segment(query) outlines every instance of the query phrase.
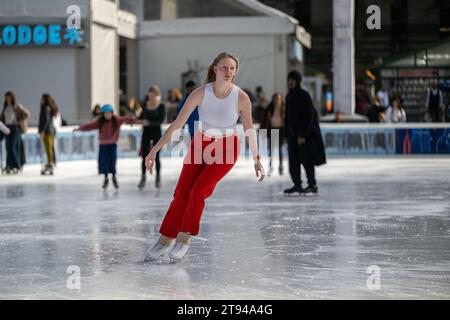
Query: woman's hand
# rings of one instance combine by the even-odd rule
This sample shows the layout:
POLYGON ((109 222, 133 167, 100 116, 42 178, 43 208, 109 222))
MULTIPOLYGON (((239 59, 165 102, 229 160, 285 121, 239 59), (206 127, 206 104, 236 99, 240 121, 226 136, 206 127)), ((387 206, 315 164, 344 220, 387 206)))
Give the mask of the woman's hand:
POLYGON ((263 181, 265 177, 265 174, 264 169, 261 163, 259 157, 255 162, 254 166, 257 179, 258 178, 259 178, 259 182, 263 181))
POLYGON ((156 158, 157 152, 154 147, 150 151, 150 152, 145 159, 145 164, 148 171, 149 169, 150 174, 152 174, 152 171, 154 163, 156 158))
POLYGON ((43 140, 44 140, 45 135, 44 132, 41 132, 40 135, 40 139, 43 140))

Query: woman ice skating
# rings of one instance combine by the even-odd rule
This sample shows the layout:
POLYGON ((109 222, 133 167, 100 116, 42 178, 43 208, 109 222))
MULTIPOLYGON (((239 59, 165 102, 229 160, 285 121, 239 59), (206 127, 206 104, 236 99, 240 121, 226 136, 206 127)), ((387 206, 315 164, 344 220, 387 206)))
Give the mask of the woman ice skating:
POLYGON ((98 162, 99 174, 103 174, 105 178, 104 179, 103 188, 106 189, 109 183, 108 175, 112 174, 112 182, 115 188, 119 188, 118 182, 116 176, 117 144, 119 138, 121 125, 125 123, 132 124, 140 123, 138 120, 131 118, 117 116, 113 114, 114 111, 112 105, 106 104, 101 107, 101 116, 89 123, 81 126, 73 131, 88 131, 98 129, 99 131, 99 140, 100 144, 98 162))
MULTIPOLYGON (((139 117, 139 119, 143 121, 143 129, 141 143, 140 155, 142 156, 141 173, 141 179, 138 186, 140 190, 145 186, 146 178, 146 172, 145 157, 149 154, 151 147, 157 143, 161 137, 161 125, 166 116, 166 110, 165 106, 161 101, 161 94, 160 89, 156 86, 151 86, 148 90, 148 98, 142 111, 139 117)), ((156 156, 156 172, 155 187, 160 188, 160 170, 161 166, 160 162, 159 151, 156 156)))
POLYGON ((7 155, 6 164, 6 168, 5 170, 7 174, 11 173, 15 174, 19 172, 25 162, 21 134, 25 132, 27 128, 27 120, 29 115, 29 111, 16 101, 16 97, 12 91, 5 92, 5 98, 2 111, 0 115, 0 120, 6 125, 10 132, 6 137, 5 142, 7 155))
POLYGON ((198 106, 199 116, 199 126, 192 139, 190 149, 186 155, 181 173, 174 192, 174 197, 167 212, 160 228, 160 237, 156 244, 146 252, 146 259, 157 260, 168 252, 172 261, 181 261, 187 253, 190 244, 191 238, 199 233, 201 218, 205 204, 205 199, 211 196, 217 184, 232 168, 237 160, 239 153, 239 141, 236 129, 236 124, 240 114, 246 134, 249 138, 249 145, 253 155, 255 172, 260 182, 265 178, 264 170, 261 164, 256 142, 256 135, 252 125, 251 102, 247 94, 233 83, 235 77, 239 67, 239 61, 235 56, 225 51, 216 57, 208 70, 205 84, 194 90, 189 96, 179 115, 152 149, 146 159, 146 165, 151 173, 158 152, 170 139, 172 134, 183 126, 194 109, 198 106))
POLYGON ((38 130, 40 137, 43 142, 47 159, 47 163, 45 167, 41 172, 42 175, 46 175, 48 174, 53 175, 53 167, 55 163, 55 152, 54 143, 56 132, 56 127, 55 129, 53 118, 58 116, 59 111, 52 97, 48 94, 43 94, 41 98, 40 106, 40 110, 38 130))

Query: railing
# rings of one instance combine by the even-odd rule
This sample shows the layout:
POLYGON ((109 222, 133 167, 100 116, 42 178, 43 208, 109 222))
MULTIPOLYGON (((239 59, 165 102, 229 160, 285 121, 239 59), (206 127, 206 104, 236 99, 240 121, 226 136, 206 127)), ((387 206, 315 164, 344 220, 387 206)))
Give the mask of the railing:
MULTIPOLYGON (((321 126, 322 134, 328 156, 340 155, 345 156, 353 155, 366 156, 422 154, 446 155, 450 154, 450 124, 442 123, 415 123, 393 124, 361 124, 353 123, 335 124, 323 123, 321 126)), ((96 159, 98 155, 98 131, 82 132, 73 132, 73 127, 64 127, 58 132, 56 140, 56 157, 57 161, 96 159)), ((118 144, 118 156, 122 158, 138 157, 141 140, 141 128, 137 126, 122 126, 121 137, 118 144)), ((30 128, 28 132, 22 135, 27 163, 37 163, 46 161, 43 146, 35 128, 30 128)), ((161 152, 161 157, 176 156, 183 156, 190 142, 187 130, 183 130, 183 139, 179 144, 174 140, 165 145, 161 152)), ((238 125, 238 132, 241 142, 241 157, 249 156, 249 148, 245 141, 245 137, 242 126, 238 125)), ((267 138, 265 130, 259 130, 260 153, 263 157, 267 155, 267 138)), ((5 145, 3 141, 0 146, 0 158, 3 166, 6 160, 5 145)), ((285 144, 282 151, 287 155, 287 149, 285 144)), ((168 126, 167 124, 163 126, 163 132, 168 126)), ((272 141, 278 141, 275 137, 272 141)), ((274 144, 274 149, 278 147, 274 144)))

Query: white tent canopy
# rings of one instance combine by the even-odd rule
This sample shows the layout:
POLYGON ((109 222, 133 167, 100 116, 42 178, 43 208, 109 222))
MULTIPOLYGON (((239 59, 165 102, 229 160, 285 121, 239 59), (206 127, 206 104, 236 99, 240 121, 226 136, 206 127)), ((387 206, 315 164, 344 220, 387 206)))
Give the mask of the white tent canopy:
POLYGON ((278 19, 274 19, 270 17, 219 17, 217 18, 194 18, 170 20, 164 20, 146 21, 141 24, 139 34, 140 38, 164 36, 201 35, 239 34, 280 34, 293 33, 295 30, 295 26, 286 20, 278 19))
POLYGON ((228 51, 237 55, 241 62, 241 68, 235 81, 240 87, 254 90, 257 85, 261 85, 266 91, 267 96, 277 92, 286 92, 286 77, 289 66, 288 57, 291 49, 290 36, 296 37, 299 42, 308 47, 310 43, 309 35, 298 24, 298 20, 275 9, 269 7, 255 0, 230 0, 226 2, 235 7, 239 7, 248 14, 225 17, 224 16, 186 17, 174 19, 146 20, 140 15, 138 36, 139 44, 140 95, 144 95, 149 85, 156 84, 160 86, 164 95, 167 90, 173 87, 182 87, 181 74, 193 68, 198 74, 197 78, 198 82, 202 80, 211 61, 219 52, 228 51))
POLYGON ((265 5, 255 0, 233 0, 240 4, 252 9, 260 15, 251 16, 231 17, 206 17, 182 18, 167 20, 147 20, 141 21, 139 28, 139 38, 166 36, 199 35, 230 34, 253 34, 257 35, 278 34, 288 34, 292 33, 296 35, 299 42, 310 48, 310 35, 300 26, 298 20, 278 10, 265 5))

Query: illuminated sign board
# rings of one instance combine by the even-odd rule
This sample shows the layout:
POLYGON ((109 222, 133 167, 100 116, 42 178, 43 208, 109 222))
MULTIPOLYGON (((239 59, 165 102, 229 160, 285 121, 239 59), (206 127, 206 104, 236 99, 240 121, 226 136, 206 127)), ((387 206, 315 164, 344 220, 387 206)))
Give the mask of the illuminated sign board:
POLYGON ((11 47, 39 47, 43 46, 60 47, 77 47, 84 46, 84 41, 83 37, 84 33, 83 29, 68 28, 64 25, 60 24, 42 24, 32 25, 26 24, 10 25, 0 25, 0 48, 11 47))

